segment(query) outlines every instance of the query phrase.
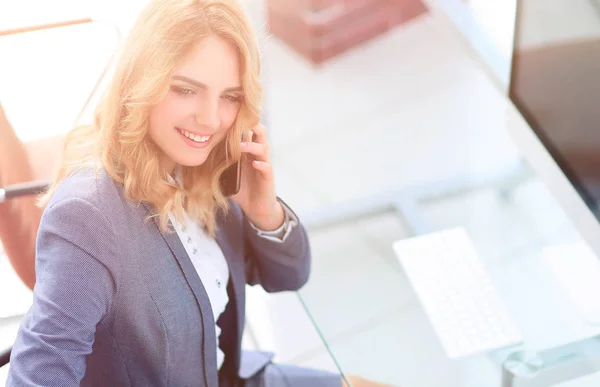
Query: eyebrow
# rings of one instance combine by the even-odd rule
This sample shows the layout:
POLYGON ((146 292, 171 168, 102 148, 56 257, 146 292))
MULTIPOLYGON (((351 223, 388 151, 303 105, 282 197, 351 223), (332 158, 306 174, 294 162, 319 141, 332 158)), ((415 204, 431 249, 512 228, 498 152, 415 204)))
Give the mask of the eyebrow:
MULTIPOLYGON (((199 88, 206 90, 210 88, 205 84, 196 80, 180 75, 177 75, 173 76, 174 81, 175 80, 179 80, 193 85, 199 88)), ((231 87, 224 90, 226 92, 239 92, 243 91, 241 86, 237 86, 235 87, 231 87)))

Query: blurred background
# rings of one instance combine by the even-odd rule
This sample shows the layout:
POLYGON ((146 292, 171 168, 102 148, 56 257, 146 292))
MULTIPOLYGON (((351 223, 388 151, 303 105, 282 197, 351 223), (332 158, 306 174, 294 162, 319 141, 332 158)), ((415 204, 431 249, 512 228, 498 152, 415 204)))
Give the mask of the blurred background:
MULTIPOLYGON (((313 248, 313 272, 307 285, 297 293, 269 295, 259 289, 249 288, 246 347, 277 351, 276 361, 339 371, 407 387, 454 386, 500 386, 502 366, 495 351, 482 352, 452 360, 447 356, 392 246, 395 241, 460 226, 467 231, 488 274, 530 349, 540 350, 599 334, 599 326, 583 323, 545 268, 540 268, 542 250, 556 244, 581 241, 581 235, 510 134, 527 126, 508 94, 515 28, 515 0, 243 0, 261 40, 265 94, 264 121, 269 130, 278 191, 306 223, 313 248)), ((27 144, 37 176, 43 178, 50 173, 60 137, 72 127, 87 99, 91 100, 79 121, 87 121, 110 70, 110 60, 146 0, 0 1, 0 30, 88 17, 95 23, 0 37, 0 101, 19 138, 27 144)), ((551 40, 600 35, 600 21, 594 1, 526 0, 529 16, 527 46, 551 40)), ((21 283, 4 255, 0 257, 0 346, 13 342, 19 319, 31 302, 31 292, 21 283)), ((561 386, 597 386, 600 382, 597 373, 563 382, 561 386)), ((8 367, 1 367, 0 384, 4 382, 8 367)))

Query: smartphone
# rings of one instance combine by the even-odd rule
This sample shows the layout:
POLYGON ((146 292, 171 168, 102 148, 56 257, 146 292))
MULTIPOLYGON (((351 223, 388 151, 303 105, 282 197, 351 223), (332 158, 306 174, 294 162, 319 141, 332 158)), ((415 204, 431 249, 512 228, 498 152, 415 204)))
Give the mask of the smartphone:
POLYGON ((239 192, 241 184, 241 160, 230 166, 224 171, 220 177, 220 182, 221 190, 224 196, 231 196, 236 194, 239 192))
MULTIPOLYGON (((242 159, 235 163, 230 166, 224 171, 220 177, 220 184, 222 192, 224 196, 231 196, 236 194, 240 191, 241 181, 242 159)), ((243 141, 251 141, 253 134, 251 131, 244 131, 242 134, 243 141)))

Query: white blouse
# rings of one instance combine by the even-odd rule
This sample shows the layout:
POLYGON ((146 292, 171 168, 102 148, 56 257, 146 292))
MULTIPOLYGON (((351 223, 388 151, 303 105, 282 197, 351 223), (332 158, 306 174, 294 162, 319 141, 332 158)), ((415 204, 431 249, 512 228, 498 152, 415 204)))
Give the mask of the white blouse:
MULTIPOLYGON (((216 323, 228 304, 229 300, 227 292, 227 286, 229 279, 229 270, 227 262, 217 242, 184 211, 184 222, 180 223, 171 212, 169 218, 191 261, 200 278, 209 298, 215 323, 216 334, 217 364, 220 370, 224 360, 224 354, 219 346, 221 329, 216 323)), ((250 223, 258 235, 275 242, 282 243, 298 223, 298 220, 290 209, 283 205, 285 216, 285 221, 277 230, 271 231, 260 230, 250 223)))

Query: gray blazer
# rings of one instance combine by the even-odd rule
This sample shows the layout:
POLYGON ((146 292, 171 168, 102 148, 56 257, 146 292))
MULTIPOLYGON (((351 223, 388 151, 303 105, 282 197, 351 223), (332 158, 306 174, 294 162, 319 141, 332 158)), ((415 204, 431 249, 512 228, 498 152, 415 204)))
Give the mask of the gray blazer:
MULTIPOLYGON (((62 183, 44 212, 37 239, 36 280, 33 304, 22 321, 12 353, 7 386, 197 386, 216 387, 218 382, 214 320, 207 294, 176 233, 161 233, 155 220, 145 220, 151 212, 150 205, 128 201, 121 185, 115 182, 102 170, 97 178, 91 170, 77 173, 62 183)), ((223 367, 247 379, 259 371, 272 359, 270 354, 258 353, 240 354, 245 311, 245 284, 259 284, 270 292, 299 289, 307 280, 310 268, 310 248, 303 225, 298 225, 283 243, 276 243, 258 236, 236 204, 231 201, 232 209, 226 217, 219 212, 217 240, 228 262, 230 273, 229 291, 230 301, 222 317, 221 347, 226 355, 223 367)))

